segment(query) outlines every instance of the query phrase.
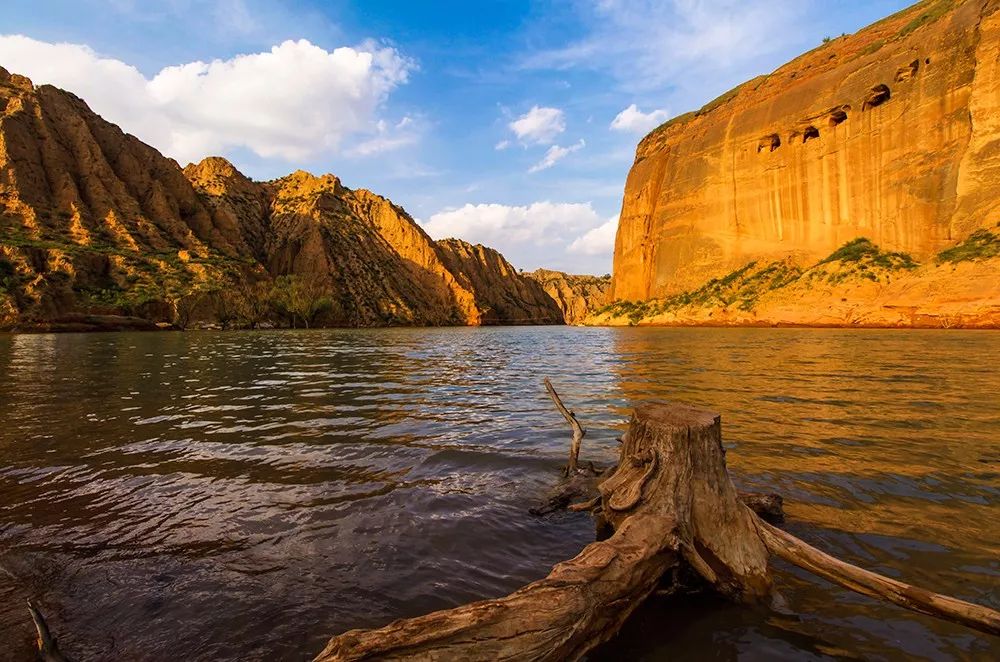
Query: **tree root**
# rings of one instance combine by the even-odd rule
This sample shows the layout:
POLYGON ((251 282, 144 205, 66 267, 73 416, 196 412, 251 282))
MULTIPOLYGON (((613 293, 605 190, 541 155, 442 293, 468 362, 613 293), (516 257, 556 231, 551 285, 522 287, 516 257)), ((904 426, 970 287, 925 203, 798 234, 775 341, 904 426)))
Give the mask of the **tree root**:
MULTIPOLYGON (((775 495, 736 494, 726 468, 718 414, 679 403, 649 403, 637 406, 621 445, 619 465, 596 481, 598 498, 574 504, 567 498, 560 507, 594 512, 599 538, 572 559, 556 565, 548 576, 503 598, 477 602, 415 618, 399 620, 376 630, 353 630, 332 638, 316 662, 373 659, 452 660, 576 660, 615 635, 633 610, 650 595, 682 589, 679 576, 694 574, 708 587, 736 601, 753 602, 769 599, 772 579, 767 565, 771 553, 850 589, 993 634, 1000 634, 1000 614, 991 609, 925 591, 834 559, 764 521, 781 521, 781 498, 775 495)), ((574 417, 553 397, 574 429, 570 468, 578 468, 579 438, 574 417)))

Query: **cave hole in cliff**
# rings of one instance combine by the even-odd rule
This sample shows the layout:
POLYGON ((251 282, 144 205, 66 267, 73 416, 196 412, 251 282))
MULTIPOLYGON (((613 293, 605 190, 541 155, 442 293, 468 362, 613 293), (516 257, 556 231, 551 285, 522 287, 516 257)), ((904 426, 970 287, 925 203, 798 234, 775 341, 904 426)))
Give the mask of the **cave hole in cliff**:
POLYGON ((838 109, 830 112, 829 123, 830 127, 835 127, 840 124, 847 120, 848 116, 845 109, 838 109))
POLYGON ((819 138, 820 134, 819 129, 814 126, 809 126, 804 129, 802 142, 804 143, 810 140, 815 138, 819 138))
POLYGON ((863 104, 862 110, 867 108, 879 106, 889 100, 891 95, 890 90, 886 84, 880 84, 873 87, 868 94, 863 104))
POLYGON ((763 137, 759 142, 757 149, 758 153, 766 149, 769 153, 775 151, 781 144, 780 136, 777 134, 770 134, 770 135, 763 137))

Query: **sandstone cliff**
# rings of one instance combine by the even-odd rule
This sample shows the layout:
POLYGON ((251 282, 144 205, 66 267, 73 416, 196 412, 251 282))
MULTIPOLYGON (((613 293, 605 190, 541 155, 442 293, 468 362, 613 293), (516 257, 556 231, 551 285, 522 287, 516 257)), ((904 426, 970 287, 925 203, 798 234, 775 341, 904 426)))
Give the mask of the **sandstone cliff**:
MULTIPOLYGON (((773 72, 742 85, 699 110, 669 121, 641 141, 627 180, 615 249, 612 299, 641 301, 688 291, 747 264, 789 259, 804 268, 853 239, 865 236, 885 250, 905 252, 921 262, 1000 219, 1000 14, 997 0, 927 0, 854 34, 830 41, 773 72)), ((920 277, 935 278, 941 274, 931 269, 920 277)))
POLYGON ((1000 224, 993 228, 976 230, 970 237, 921 264, 905 253, 884 251, 865 238, 853 240, 816 263, 802 267, 794 260, 754 261, 694 289, 644 302, 616 301, 599 310, 587 320, 587 324, 612 325, 727 326, 825 326, 927 328, 1000 328, 1000 224))
POLYGON ((445 239, 437 242, 440 255, 449 270, 466 288, 475 293, 476 299, 483 307, 481 313, 481 324, 563 324, 564 320, 562 312, 557 304, 536 281, 518 273, 499 252, 479 244, 473 245, 458 239, 445 239))
POLYGON ((567 324, 581 324, 588 315, 607 304, 611 283, 610 276, 573 275, 551 270, 539 269, 526 275, 539 283, 547 294, 557 303, 567 324))
POLYGON ((0 70, 0 329, 30 322, 44 326, 61 320, 67 328, 80 328, 82 314, 93 325, 121 314, 174 322, 233 316, 226 294, 237 288, 259 298, 258 286, 291 275, 308 284, 319 302, 306 322, 352 326, 530 323, 563 323, 557 304, 533 281, 517 273, 498 252, 456 241, 434 242, 401 207, 369 191, 348 189, 333 175, 316 176, 300 171, 270 182, 252 182, 223 158, 211 157, 185 168, 94 114, 80 98, 51 86, 34 87, 29 79, 0 70))

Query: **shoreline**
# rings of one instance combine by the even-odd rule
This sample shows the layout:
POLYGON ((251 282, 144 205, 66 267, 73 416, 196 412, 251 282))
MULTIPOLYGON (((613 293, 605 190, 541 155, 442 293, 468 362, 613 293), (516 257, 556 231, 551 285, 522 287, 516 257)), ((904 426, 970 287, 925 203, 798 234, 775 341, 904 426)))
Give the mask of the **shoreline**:
POLYGON ((853 324, 777 322, 717 322, 687 321, 683 322, 643 322, 635 324, 625 323, 531 324, 452 325, 399 325, 363 327, 355 326, 328 326, 305 328, 275 327, 271 328, 231 328, 227 329, 207 327, 181 328, 153 323, 152 325, 90 326, 83 324, 62 324, 54 326, 43 324, 27 327, 0 329, 0 336, 33 335, 93 334, 139 332, 144 333, 185 332, 216 332, 220 333, 241 332, 355 330, 376 331, 398 329, 452 329, 549 327, 572 328, 655 328, 670 329, 674 328, 735 329, 812 329, 879 330, 999 331, 1000 324, 958 324, 952 325, 916 324, 902 325, 861 323, 853 324))

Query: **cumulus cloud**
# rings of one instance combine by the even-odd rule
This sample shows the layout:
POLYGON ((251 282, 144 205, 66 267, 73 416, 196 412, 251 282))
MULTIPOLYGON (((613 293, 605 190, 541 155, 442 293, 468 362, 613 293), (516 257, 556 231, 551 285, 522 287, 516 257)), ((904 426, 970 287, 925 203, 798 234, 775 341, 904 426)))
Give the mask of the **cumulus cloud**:
MULTIPOLYGON (((611 250, 597 251, 598 241, 591 234, 611 222, 598 214, 591 203, 559 203, 544 201, 521 206, 497 204, 467 204, 460 208, 444 210, 433 215, 421 225, 435 239, 456 237, 475 243, 481 243, 497 249, 515 265, 529 269, 541 267, 569 270, 576 272, 605 273, 610 269, 611 250), (580 246, 571 253, 567 252, 567 246, 571 242, 580 246)), ((613 243, 614 226, 609 230, 613 243)))
POLYGON ((533 173, 550 168, 566 156, 581 149, 585 146, 585 142, 582 138, 578 143, 565 147, 554 145, 549 148, 541 161, 532 166, 529 170, 529 173, 533 173))
POLYGON ((499 204, 469 204, 457 209, 447 210, 433 214, 423 227, 433 238, 459 237, 467 241, 492 245, 509 245, 527 242, 552 244, 596 225, 601 219, 589 203, 556 203, 545 201, 525 206, 511 206, 499 204))
POLYGON ((398 133, 387 138, 387 125, 379 125, 377 113, 392 91, 405 82, 416 64, 393 49, 369 42, 358 47, 343 47, 328 51, 305 40, 285 41, 264 52, 234 56, 228 60, 198 61, 166 67, 149 79, 128 63, 101 56, 86 45, 44 42, 18 35, 0 36, 0 60, 7 69, 31 77, 36 84, 49 83, 69 90, 84 98, 96 112, 181 162, 244 147, 263 157, 299 161, 341 148, 347 138, 371 136, 372 143, 355 147, 358 153, 383 151, 402 139, 398 133))
POLYGON ((645 114, 639 110, 637 105, 633 103, 618 114, 610 124, 610 129, 638 134, 645 134, 668 119, 669 115, 667 111, 662 109, 657 109, 645 114))
POLYGON ((585 255, 607 255, 613 252, 619 216, 615 215, 599 226, 588 231, 570 243, 566 250, 571 253, 585 255))
POLYGON ((565 116, 563 111, 557 108, 533 106, 529 111, 510 123, 509 127, 523 144, 551 144, 558 135, 565 131, 565 116))
POLYGON ((498 142, 495 146, 495 150, 500 151, 507 149, 510 145, 510 141, 505 139, 498 142))

